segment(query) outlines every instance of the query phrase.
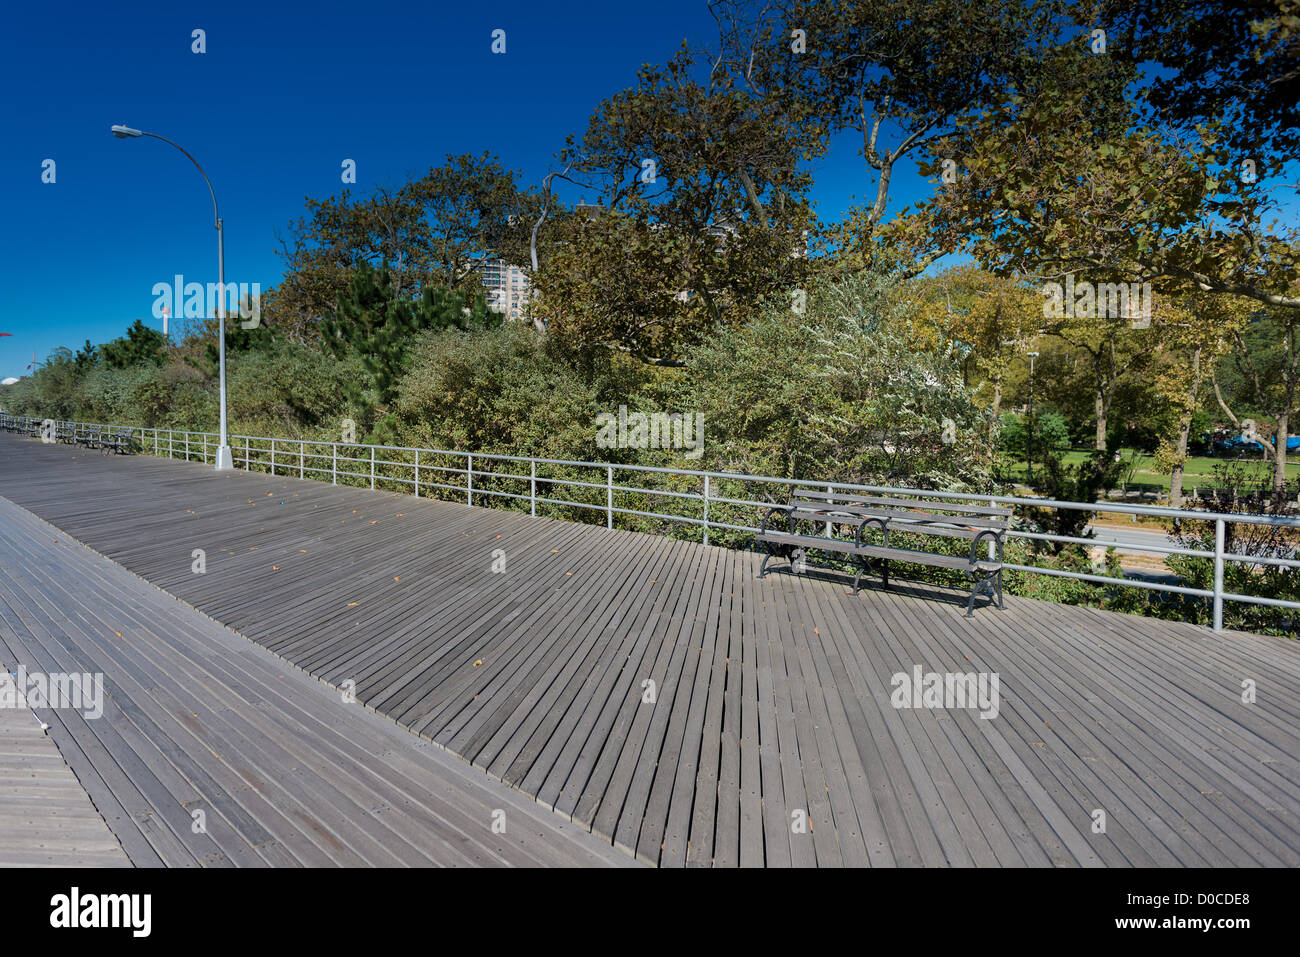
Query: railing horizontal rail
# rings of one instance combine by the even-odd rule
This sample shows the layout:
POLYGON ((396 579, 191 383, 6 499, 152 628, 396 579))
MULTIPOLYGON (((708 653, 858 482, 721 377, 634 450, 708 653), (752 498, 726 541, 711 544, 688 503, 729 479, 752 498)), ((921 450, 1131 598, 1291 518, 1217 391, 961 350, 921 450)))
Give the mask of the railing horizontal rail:
MULTIPOLYGON (((937 490, 871 485, 622 463, 598 462, 452 450, 235 434, 229 437, 244 468, 305 477, 309 474, 380 486, 413 486, 416 496, 433 489, 471 503, 497 499, 526 502, 534 515, 539 505, 603 513, 611 529, 615 515, 701 528, 707 545, 710 531, 753 534, 759 526, 735 522, 747 509, 756 521, 768 509, 783 504, 788 496, 778 490, 806 487, 848 494, 870 494, 1039 509, 1057 509, 1213 523, 1216 537, 1215 551, 1161 543, 1088 538, 1010 528, 1008 538, 1097 547, 1126 552, 1192 557, 1214 561, 1214 589, 1198 589, 1156 581, 1009 563, 1002 567, 1021 572, 1212 599, 1215 630, 1222 628, 1222 603, 1230 601, 1284 608, 1300 608, 1299 602, 1233 593, 1224 589, 1223 572, 1228 563, 1300 569, 1300 558, 1236 553, 1225 546, 1225 529, 1230 524, 1261 525, 1300 530, 1300 517, 1218 512, 1108 501, 1087 503, 983 493, 973 490, 937 490), (638 496, 702 506, 702 516, 628 507, 626 496, 638 496), (615 475, 670 476, 679 487, 655 488, 615 481, 615 475), (583 501, 538 493, 542 489, 573 489, 577 493, 603 493, 600 501, 583 501), (527 464, 530 474, 492 470, 493 463, 527 464), (767 498, 734 497, 743 486, 762 487, 767 498), (429 480, 434 477, 463 477, 461 484, 429 480), (527 491, 506 491, 510 483, 527 483, 527 491), (568 475, 546 474, 556 469, 570 470, 568 475)), ((92 431, 129 433, 144 451, 176 458, 212 460, 217 438, 213 433, 53 420, 58 436, 79 435, 92 431)), ((48 420, 0 413, 0 428, 31 430, 48 420)), ((847 518, 828 520, 831 525, 849 524, 847 518)))

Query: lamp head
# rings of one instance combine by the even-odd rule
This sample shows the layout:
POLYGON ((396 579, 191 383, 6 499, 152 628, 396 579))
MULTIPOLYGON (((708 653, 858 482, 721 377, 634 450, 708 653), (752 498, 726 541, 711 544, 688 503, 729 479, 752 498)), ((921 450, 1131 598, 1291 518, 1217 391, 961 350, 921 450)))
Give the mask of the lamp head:
POLYGON ((128 138, 139 137, 143 135, 142 131, 121 125, 115 125, 110 128, 113 135, 119 138, 128 138))

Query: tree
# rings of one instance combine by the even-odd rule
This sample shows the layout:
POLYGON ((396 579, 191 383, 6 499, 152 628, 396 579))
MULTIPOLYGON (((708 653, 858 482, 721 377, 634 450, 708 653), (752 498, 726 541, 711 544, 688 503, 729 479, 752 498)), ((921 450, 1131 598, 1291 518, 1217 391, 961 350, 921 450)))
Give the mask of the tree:
POLYGON ((1225 399, 1217 370, 1214 382, 1216 397, 1224 413, 1246 438, 1257 442, 1274 465, 1273 486, 1276 494, 1282 494, 1286 485, 1286 446, 1290 430, 1291 416, 1300 393, 1300 310, 1266 308, 1253 311, 1245 323, 1229 327, 1233 348, 1225 360, 1236 374, 1237 396, 1274 421, 1275 427, 1272 444, 1262 432, 1259 422, 1236 413, 1225 399))
POLYGON ((1123 316, 1084 316, 1053 323, 1046 328, 1046 334, 1058 337, 1088 357, 1089 385, 1092 396, 1095 421, 1094 448, 1099 451, 1107 450, 1111 410, 1122 380, 1144 369, 1152 361, 1155 333, 1150 330, 1136 330, 1131 327, 1131 320, 1123 316))
POLYGON ((1235 330, 1239 329, 1249 310, 1246 300, 1220 295, 1190 294, 1174 302, 1162 322, 1165 332, 1161 350, 1163 361, 1156 376, 1156 389, 1174 411, 1174 436, 1162 439, 1156 455, 1157 462, 1170 471, 1170 505, 1180 508, 1183 500, 1183 476, 1192 424, 1199 407, 1202 392, 1220 358, 1228 347, 1235 330))
POLYGON ((1004 381, 1013 364, 1023 357, 1043 323, 1042 296, 1018 279, 996 276, 975 266, 966 265, 950 269, 933 278, 918 281, 925 292, 925 307, 941 337, 955 342, 968 349, 965 368, 980 379, 975 383, 978 392, 986 382, 990 388, 990 428, 997 421, 1001 411, 1004 381))
POLYGON ((119 369, 142 365, 161 365, 166 357, 167 338, 159 331, 147 326, 138 318, 128 329, 125 336, 115 339, 101 347, 100 352, 107 365, 111 368, 119 369))
POLYGON ((538 198, 517 188, 517 173, 504 169, 498 160, 486 154, 448 156, 445 164, 398 188, 378 187, 368 196, 354 199, 347 189, 338 197, 307 200, 308 214, 290 225, 291 239, 280 241, 286 270, 284 282, 268 293, 263 310, 270 326, 286 326, 292 339, 312 338, 320 319, 334 312, 339 295, 349 288, 359 267, 387 267, 396 295, 419 295, 426 285, 457 289, 478 285, 478 269, 485 256, 519 257, 524 246, 525 224, 539 205, 538 198))
POLYGON ((1130 90, 1115 79, 1131 75, 1125 61, 1090 52, 1081 40, 1052 51, 1053 68, 1038 87, 1010 96, 957 132, 926 144, 922 172, 936 174, 955 156, 962 174, 941 186, 907 227, 926 231, 944 251, 968 253, 993 271, 1053 279, 1078 271, 1094 282, 1150 282, 1171 292, 1181 289, 1228 293, 1287 308, 1300 308, 1300 297, 1287 291, 1300 266, 1295 230, 1278 229, 1269 219, 1279 208, 1273 189, 1265 187, 1266 169, 1241 168, 1224 135, 1214 126, 1201 126, 1191 133, 1152 124, 1130 90))
MULTIPOLYGON (((870 252, 886 214, 893 173, 900 161, 966 124, 1040 69, 1037 58, 1038 38, 1050 35, 1058 4, 1009 0, 795 0, 751 14, 752 30, 726 30, 728 57, 767 92, 780 91, 787 112, 796 119, 805 138, 819 139, 848 131, 856 136, 869 178, 874 179, 874 199, 851 216, 842 235, 845 243, 870 252)), ((908 264, 918 274, 933 255, 908 264)), ((733 10, 733 4, 713 3, 714 9, 733 10)), ((895 240, 885 236, 886 248, 895 240)))
MULTIPOLYGON (((1108 0, 1097 5, 1096 15, 1086 22, 1105 25, 1112 34, 1111 55, 1156 63, 1164 69, 1153 71, 1147 95, 1148 105, 1166 122, 1188 131, 1205 122, 1215 122, 1229 138, 1235 152, 1242 157, 1253 157, 1261 167, 1268 158, 1292 156, 1300 145, 1300 130, 1294 122, 1295 105, 1300 98, 1300 3, 1295 0, 1235 0, 1231 5, 1212 0, 1108 0)), ((1092 11, 1076 7, 1081 17, 1092 11)))
POLYGON ((853 483, 905 485, 926 488, 982 488, 988 481, 989 450, 987 421, 962 382, 961 355, 949 346, 918 347, 911 333, 911 289, 894 278, 865 274, 820 284, 811 289, 806 311, 798 316, 776 305, 769 308, 751 324, 719 331, 690 353, 681 405, 704 413, 706 458, 714 469, 797 478, 815 477, 853 483))
POLYGON ((352 384, 348 397, 366 410, 368 426, 390 436, 393 423, 387 419, 376 422, 376 416, 387 414, 397 393, 397 385, 407 366, 411 344, 416 335, 426 330, 483 328, 494 321, 480 291, 460 292, 427 285, 418 299, 398 294, 392 275, 386 264, 378 270, 362 263, 346 292, 339 295, 337 310, 322 321, 323 343, 338 359, 353 353, 359 356, 369 382, 352 384))
POLYGON ((576 347, 610 348, 658 365, 679 365, 681 352, 712 326, 729 322, 767 296, 788 297, 809 273, 805 236, 813 221, 806 193, 811 179, 799 164, 813 155, 818 144, 800 139, 792 122, 747 88, 722 59, 683 48, 667 65, 642 67, 636 85, 599 104, 581 141, 565 150, 575 178, 597 190, 601 208, 593 220, 570 218, 571 228, 536 279, 551 331, 574 338, 576 347), (608 322, 610 296, 644 307, 646 313, 608 322))

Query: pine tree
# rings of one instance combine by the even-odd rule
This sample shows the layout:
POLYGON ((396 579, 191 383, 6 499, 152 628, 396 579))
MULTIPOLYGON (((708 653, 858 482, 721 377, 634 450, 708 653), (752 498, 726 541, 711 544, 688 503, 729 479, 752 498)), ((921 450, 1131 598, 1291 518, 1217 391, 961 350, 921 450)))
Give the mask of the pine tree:
POLYGON ((420 333, 431 330, 458 329, 462 331, 485 328, 493 320, 482 294, 477 292, 467 301, 464 293, 427 285, 418 299, 394 296, 391 275, 386 263, 378 270, 363 262, 346 291, 339 295, 337 313, 323 319, 322 330, 326 344, 338 359, 353 351, 359 356, 370 381, 353 385, 348 398, 364 411, 368 430, 384 438, 392 433, 392 422, 386 414, 396 396, 398 385, 407 367, 412 343, 420 333))

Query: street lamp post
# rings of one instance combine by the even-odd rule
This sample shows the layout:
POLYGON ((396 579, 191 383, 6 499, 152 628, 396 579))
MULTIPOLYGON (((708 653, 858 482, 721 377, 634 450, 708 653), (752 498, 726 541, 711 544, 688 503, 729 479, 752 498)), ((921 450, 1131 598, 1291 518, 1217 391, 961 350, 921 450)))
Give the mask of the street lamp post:
POLYGON ((219 377, 220 433, 215 465, 216 470, 233 470, 233 457, 228 438, 227 417, 225 328, 226 311, 225 302, 223 222, 220 217, 215 192, 210 181, 197 160, 178 144, 165 137, 120 125, 114 125, 111 129, 113 135, 120 138, 153 137, 173 146, 191 160, 209 188, 214 206, 214 217, 218 240, 218 288, 217 307, 219 327, 219 377))

